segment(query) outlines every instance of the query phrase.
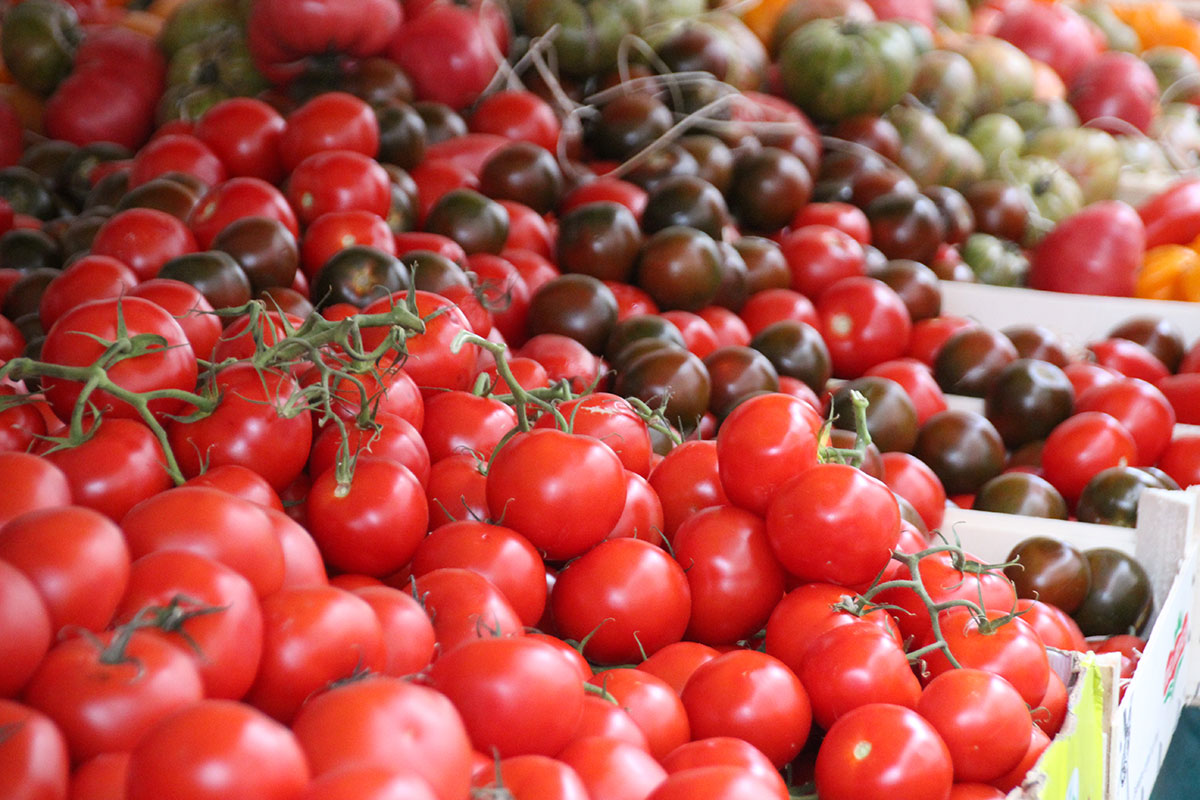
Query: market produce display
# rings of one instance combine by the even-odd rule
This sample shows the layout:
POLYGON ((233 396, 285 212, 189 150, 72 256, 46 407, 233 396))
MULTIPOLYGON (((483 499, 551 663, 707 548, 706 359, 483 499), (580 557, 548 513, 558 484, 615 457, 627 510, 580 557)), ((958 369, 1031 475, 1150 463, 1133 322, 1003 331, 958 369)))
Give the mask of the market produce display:
POLYGON ((1018 788, 1065 721, 1070 688, 1049 652, 1120 652, 1122 680, 1134 675, 1158 601, 1145 568, 1122 551, 1030 537, 1002 563, 983 563, 940 526, 947 506, 1134 528, 1141 494, 1200 485, 1200 325, 1179 325, 1178 308, 1200 298, 1200 30, 1168 4, 1012 0, 468 1, 430 0, 24 0, 0 5, 0 797, 24 800, 465 800, 989 799, 1018 788), (1105 337, 1083 342, 1031 318, 994 328, 942 311, 945 281, 1161 301, 1175 312, 1112 318, 1105 337))

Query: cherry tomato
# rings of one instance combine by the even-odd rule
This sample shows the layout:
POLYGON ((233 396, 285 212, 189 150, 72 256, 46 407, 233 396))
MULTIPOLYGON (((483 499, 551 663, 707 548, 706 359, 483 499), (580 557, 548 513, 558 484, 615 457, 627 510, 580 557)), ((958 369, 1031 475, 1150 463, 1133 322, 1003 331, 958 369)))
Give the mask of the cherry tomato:
POLYGON ((140 281, 155 278, 162 265, 173 258, 196 251, 207 244, 198 242, 192 232, 177 218, 165 212, 149 208, 132 208, 113 214, 97 231, 90 250, 91 254, 112 257, 129 267, 140 281))
MULTIPOLYGON (((962 666, 979 669, 999 675, 1011 684, 1030 707, 1037 706, 1045 692, 1049 667, 1044 644, 1034 629, 1017 616, 994 626, 990 622, 1005 616, 999 612, 988 612, 988 623, 982 624, 968 608, 958 606, 939 613, 942 634, 951 652, 962 666)), ((934 678, 952 669, 944 650, 939 649, 924 656, 928 671, 934 678)), ((930 644, 930 639, 923 639, 920 645, 930 644)))
POLYGON ((850 378, 859 376, 872 366, 905 355, 913 326, 907 310, 896 292, 882 282, 871 278, 859 276, 840 279, 823 292, 817 302, 822 334, 829 349, 835 376, 850 378))
POLYGON ((69 481, 63 471, 45 459, 29 453, 9 451, 0 453, 0 524, 4 524, 21 514, 38 509, 69 505, 72 499, 69 481))
POLYGON ((284 118, 271 106, 261 100, 249 97, 234 97, 217 103, 204 112, 195 123, 194 135, 206 144, 222 161, 231 177, 245 176, 258 178, 276 184, 284 174, 279 154, 279 144, 286 125, 284 118))
POLYGON ((1068 503, 1074 503, 1090 479, 1097 473, 1105 468, 1135 463, 1137 459, 1137 443, 1121 423, 1114 417, 1098 411, 1086 411, 1072 416, 1054 428, 1048 437, 1042 450, 1042 474, 1063 496, 1068 503))
POLYGON ((750 398, 740 403, 724 420, 718 432, 716 443, 719 476, 725 493, 734 504, 760 515, 765 514, 772 500, 787 481, 798 472, 816 464, 817 448, 816 434, 821 424, 820 416, 810 406, 797 398, 778 393, 768 393, 750 398))
POLYGON ((869 704, 852 711, 839 719, 828 732, 818 752, 816 763, 816 783, 822 798, 830 800, 886 800, 900 796, 914 800, 934 800, 948 797, 952 783, 953 769, 950 753, 935 729, 916 712, 902 706, 883 704, 869 704))
POLYGON ((923 691, 915 709, 939 732, 950 753, 956 781, 986 783, 999 777, 1017 765, 1027 749, 1032 721, 1022 696, 1002 677, 982 670, 965 668, 952 670, 938 675, 923 691))
POLYGON ((645 749, 618 739, 601 736, 590 736, 572 742, 558 754, 557 758, 574 769, 584 785, 589 798, 645 798, 666 779, 667 773, 645 749))
POLYGON ((454 567, 440 567, 417 577, 411 587, 415 596, 421 599, 434 624, 437 642, 442 653, 448 653, 461 644, 481 638, 522 635, 524 628, 516 612, 505 596, 490 580, 470 569, 454 567))

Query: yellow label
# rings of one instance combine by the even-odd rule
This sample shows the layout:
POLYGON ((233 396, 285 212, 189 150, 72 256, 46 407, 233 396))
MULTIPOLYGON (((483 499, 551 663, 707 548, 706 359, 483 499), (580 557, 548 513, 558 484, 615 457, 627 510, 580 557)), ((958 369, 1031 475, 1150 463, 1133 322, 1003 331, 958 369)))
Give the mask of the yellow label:
POLYGON ((1104 719, 1103 682, 1092 655, 1088 654, 1080 660, 1080 695, 1071 710, 1075 717, 1074 729, 1069 734, 1057 736, 1040 759, 1036 769, 1047 777, 1038 796, 1042 800, 1103 800, 1105 779, 1103 723, 1104 719))

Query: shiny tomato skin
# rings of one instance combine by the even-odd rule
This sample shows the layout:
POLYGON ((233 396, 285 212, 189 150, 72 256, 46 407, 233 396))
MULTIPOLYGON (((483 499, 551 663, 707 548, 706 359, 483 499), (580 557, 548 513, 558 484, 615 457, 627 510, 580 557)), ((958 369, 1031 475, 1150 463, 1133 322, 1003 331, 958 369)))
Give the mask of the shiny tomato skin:
POLYGON ((475 776, 474 785, 483 788, 502 786, 517 800, 588 800, 587 791, 575 770, 560 760, 540 755, 528 755, 501 759, 494 769, 475 776))
POLYGON ((279 153, 279 142, 286 126, 285 120, 273 107, 259 99, 247 97, 235 97, 217 103, 206 111, 195 123, 194 135, 205 143, 221 160, 232 177, 245 176, 258 178, 275 184, 284 175, 279 153))
POLYGON ((874 365, 905 355, 913 327, 907 309, 897 293, 882 282, 872 278, 858 276, 844 278, 831 285, 821 295, 816 304, 821 323, 821 331, 829 350, 835 377, 855 378, 874 365))
POLYGON ((1042 475, 1061 493, 1068 503, 1074 503, 1087 483, 1097 472, 1109 467, 1135 463, 1137 459, 1137 442, 1116 418, 1098 411, 1086 411, 1074 415, 1058 425, 1046 439, 1042 452, 1042 475))
POLYGON ((1170 403, 1161 391, 1152 384, 1136 378, 1127 378, 1102 386, 1094 387, 1076 399, 1075 412, 1094 411, 1104 412, 1117 419, 1123 425, 1133 438, 1137 447, 1137 460, 1132 464, 1146 466, 1156 463, 1169 444, 1176 421, 1176 415, 1170 403))
POLYGON ((593 736, 573 741, 556 757, 575 770, 591 798, 645 798, 666 779, 667 773, 650 754, 640 747, 618 739, 600 736, 593 736))
POLYGON ((869 704, 861 707, 842 717, 827 734, 818 752, 816 764, 816 781, 821 797, 830 800, 888 800, 899 796, 915 800, 944 800, 949 794, 952 781, 952 762, 946 746, 932 726, 911 709, 887 704, 869 704))
POLYGON ((11 800, 47 800, 67 797, 70 768, 67 745, 61 732, 47 716, 14 700, 0 698, 0 729, 11 731, 3 746, 0 773, 0 793, 11 800))
POLYGON ((49 613, 34 583, 18 568, 0 559, 0 623, 7 634, 0 642, 0 697, 15 697, 40 663, 52 644, 54 630, 49 613))
POLYGON ((684 520, 698 510, 712 506, 728 504, 729 500, 720 481, 717 442, 710 440, 689 440, 673 448, 652 471, 649 477, 649 483, 659 497, 663 507, 664 521, 663 533, 669 541, 684 520))
POLYGON ((48 330, 58 318, 75 306, 88 301, 108 297, 117 297, 138 284, 138 276, 122 262, 110 256, 98 255, 86 255, 70 264, 47 286, 39 304, 38 313, 44 330, 48 330))
POLYGON ((890 616, 884 610, 873 611, 862 618, 834 607, 855 595, 844 587, 826 583, 811 582, 802 584, 790 590, 772 611, 765 629, 764 646, 767 653, 779 659, 795 672, 799 672, 806 652, 818 638, 833 627, 855 624, 862 621, 870 622, 888 634, 898 646, 902 641, 898 629, 890 616))
POLYGON ((148 208, 133 208, 118 212, 108 219, 97 232, 91 246, 90 254, 110 256, 122 262, 132 270, 139 280, 147 280, 155 277, 163 264, 175 257, 197 251, 202 246, 183 222, 166 212, 148 208))
POLYGON ((0 484, 6 488, 0 495, 0 525, 26 512, 42 508, 51 508, 70 504, 72 500, 69 482, 62 470, 45 459, 30 453, 12 451, 0 453, 0 484))
POLYGON ((262 216, 277 220, 284 225, 294 237, 299 237, 299 226, 294 212, 281 191, 273 185, 259 178, 242 176, 231 178, 208 189, 201 197, 188 216, 187 224, 195 238, 196 249, 208 248, 219 233, 230 223, 247 216, 262 216))
POLYGON ((340 149, 351 150, 373 158, 379 150, 379 127, 373 109, 364 101, 347 92, 322 92, 294 110, 286 117, 286 125, 279 142, 279 155, 285 171, 291 172, 307 157, 315 153, 340 149))
MULTIPOLYGON (((1027 705, 1034 708, 1044 695, 1049 667, 1044 644, 1034 629, 1018 617, 997 626, 990 631, 964 607, 959 606, 942 612, 938 616, 942 632, 951 652, 962 666, 984 670, 1001 676, 1017 690, 1027 705)), ((933 678, 953 668, 943 650, 937 650, 926 655, 927 669, 933 678)), ((988 612, 989 621, 999 618, 1004 614, 997 612, 988 612)), ((922 640, 922 644, 928 644, 930 640, 922 640)))
POLYGON ((434 625, 439 653, 448 653, 460 645, 485 637, 521 636, 525 629, 512 605, 498 588, 487 578, 470 569, 455 567, 440 567, 417 577, 408 586, 422 601, 434 625))
POLYGON ((720 651, 706 645, 686 640, 667 645, 654 654, 637 665, 637 669, 645 671, 660 678, 670 686, 677 694, 681 694, 687 680, 700 665, 720 655, 720 651))
POLYGON ((765 515, 772 500, 783 485, 798 472, 815 465, 817 460, 817 433, 821 424, 820 417, 808 404, 794 397, 778 393, 768 393, 750 398, 738 404, 723 422, 717 433, 716 444, 719 474, 725 494, 733 503, 758 515, 765 515))
POLYGON ((372 608, 381 626, 386 654, 386 661, 381 674, 397 677, 412 675, 423 670, 433 660, 436 643, 436 638, 432 622, 424 609, 411 593, 385 585, 367 585, 350 590, 356 595, 367 602, 372 608))
MULTIPOLYGON (((637 413, 627 400, 607 392, 596 392, 574 400, 568 401, 560 405, 559 410, 571 421, 573 433, 592 436, 607 444, 619 457, 624 468, 646 478, 650 471, 651 445, 650 434, 646 423, 637 413)), ((535 428, 554 427, 554 415, 542 415, 535 424, 535 428)))
POLYGON ((369 156, 350 150, 324 150, 305 157, 293 170, 287 183, 287 197, 300 222, 306 225, 325 213, 333 211, 364 210, 385 218, 391 205, 388 175, 381 165, 369 156))
POLYGON ((251 707, 231 700, 204 699, 159 722, 132 750, 127 767, 127 800, 149 800, 170 796, 174 800, 213 800, 235 797, 254 797, 263 800, 292 800, 299 797, 309 781, 309 769, 295 737, 288 729, 251 707))
POLYGON ((754 773, 736 766, 709 766, 694 768, 673 773, 648 796, 647 800, 702 800, 706 798, 725 800, 759 800, 777 791, 773 782, 754 773))
MULTIPOLYGON (((474 376, 478 350, 474 345, 466 344, 456 353, 450 351, 450 343, 463 331, 472 331, 465 315, 448 300, 432 293, 416 289, 415 298, 417 313, 426 319, 425 332, 408 337, 405 344, 407 355, 403 362, 403 368, 422 390, 437 389, 468 389, 474 376)), ((409 292, 402 291, 372 303, 362 310, 364 314, 386 313, 396 304, 401 306, 408 301, 409 292)), ((363 330, 364 346, 370 349, 382 343, 387 333, 383 329, 369 328, 363 330)))

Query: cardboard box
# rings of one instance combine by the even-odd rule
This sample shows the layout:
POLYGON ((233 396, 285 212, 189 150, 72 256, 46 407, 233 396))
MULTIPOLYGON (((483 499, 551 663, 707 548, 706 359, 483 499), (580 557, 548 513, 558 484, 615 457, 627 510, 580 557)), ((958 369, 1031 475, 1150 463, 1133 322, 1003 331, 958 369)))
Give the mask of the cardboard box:
POLYGON ((1183 706, 1196 698, 1200 685, 1200 625, 1195 624, 1200 607, 1197 578, 1200 555, 1200 486, 1181 493, 1150 489, 1142 496, 1137 529, 1133 529, 949 508, 941 530, 949 537, 957 535, 966 549, 987 562, 1002 562, 1015 544, 1029 536, 1042 535, 1064 539, 1083 549, 1112 547, 1137 557, 1150 576, 1155 600, 1147 646, 1135 674, 1119 702, 1113 659, 1074 655, 1066 667, 1071 693, 1070 721, 1025 782, 1010 798, 1049 800, 1101 800, 1145 800, 1152 789, 1183 706), (1101 789, 1097 789, 1096 749, 1101 753, 1101 789))

